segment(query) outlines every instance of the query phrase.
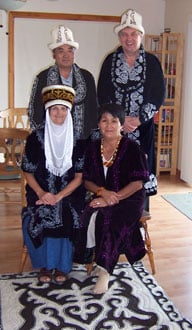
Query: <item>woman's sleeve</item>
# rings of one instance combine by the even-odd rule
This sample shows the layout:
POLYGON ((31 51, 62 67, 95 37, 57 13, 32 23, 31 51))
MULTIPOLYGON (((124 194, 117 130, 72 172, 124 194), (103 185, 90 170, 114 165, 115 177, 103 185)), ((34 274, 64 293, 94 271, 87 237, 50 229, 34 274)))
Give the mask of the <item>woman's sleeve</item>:
POLYGON ((85 152, 87 144, 87 140, 83 140, 77 140, 77 142, 74 148, 73 153, 73 164, 75 168, 75 172, 78 173, 82 173, 84 168, 85 154, 85 152))
POLYGON ((128 180, 130 181, 134 181, 141 180, 146 183, 149 179, 149 172, 146 154, 142 151, 140 147, 136 142, 130 140, 129 145, 129 150, 126 154, 125 158, 124 163, 127 162, 127 170, 125 166, 124 167, 125 175, 128 174, 128 180))
POLYGON ((95 179, 95 174, 96 174, 98 170, 97 166, 95 162, 95 156, 94 158, 95 152, 95 142, 92 141, 86 149, 84 162, 83 175, 83 180, 94 181, 95 179))
POLYGON ((21 167, 24 172, 33 173, 34 173, 37 167, 37 163, 40 155, 39 154, 39 144, 36 143, 36 139, 33 132, 28 137, 26 143, 24 153, 22 158, 22 162, 21 167))

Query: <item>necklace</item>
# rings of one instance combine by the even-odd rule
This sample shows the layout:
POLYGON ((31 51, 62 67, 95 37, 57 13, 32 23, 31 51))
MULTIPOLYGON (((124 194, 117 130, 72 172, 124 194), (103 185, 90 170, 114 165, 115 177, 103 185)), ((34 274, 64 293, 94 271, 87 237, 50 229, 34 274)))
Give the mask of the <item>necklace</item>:
POLYGON ((116 147, 112 155, 109 160, 106 160, 103 153, 104 153, 103 139, 102 138, 101 145, 101 156, 103 164, 105 167, 109 167, 114 163, 117 153, 119 145, 121 139, 120 137, 117 141, 116 147))

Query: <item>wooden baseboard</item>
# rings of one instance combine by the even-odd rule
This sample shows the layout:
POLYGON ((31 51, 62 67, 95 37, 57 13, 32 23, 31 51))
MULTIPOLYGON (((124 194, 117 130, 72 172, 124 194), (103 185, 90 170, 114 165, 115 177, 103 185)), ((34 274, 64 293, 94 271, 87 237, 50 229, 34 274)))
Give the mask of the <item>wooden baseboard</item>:
POLYGON ((176 170, 176 177, 179 179, 181 179, 181 170, 177 169, 176 170))

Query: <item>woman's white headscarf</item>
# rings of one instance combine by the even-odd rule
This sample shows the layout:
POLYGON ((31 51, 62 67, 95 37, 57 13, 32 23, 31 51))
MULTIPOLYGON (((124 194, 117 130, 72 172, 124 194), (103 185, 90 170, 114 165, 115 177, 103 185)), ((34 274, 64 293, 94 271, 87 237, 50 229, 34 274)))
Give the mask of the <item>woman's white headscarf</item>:
POLYGON ((67 115, 63 124, 61 125, 57 125, 53 123, 50 117, 49 111, 50 110, 46 111, 45 132, 44 144, 45 150, 46 164, 46 168, 52 173, 57 176, 62 176, 66 171, 72 167, 72 163, 73 141, 73 125, 70 110, 67 110, 67 115))
POLYGON ((45 127, 44 143, 46 163, 46 168, 52 173, 57 176, 61 176, 69 170, 72 166, 73 140, 73 124, 71 115, 70 111, 72 106, 71 96, 70 92, 74 95, 74 91, 72 88, 62 85, 56 85, 50 86, 44 88, 42 92, 44 98, 44 95, 48 95, 45 98, 45 108, 46 110, 45 127), (63 124, 61 125, 57 125, 52 122, 49 111, 50 107, 57 104, 61 104, 67 106, 67 115, 63 124))

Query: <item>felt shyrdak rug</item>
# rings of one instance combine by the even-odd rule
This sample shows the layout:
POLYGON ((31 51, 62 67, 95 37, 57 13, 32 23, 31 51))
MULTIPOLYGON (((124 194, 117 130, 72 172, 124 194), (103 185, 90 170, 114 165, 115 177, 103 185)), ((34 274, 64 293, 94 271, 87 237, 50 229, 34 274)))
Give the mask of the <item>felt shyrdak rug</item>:
POLYGON ((62 287, 54 284, 41 284, 37 282, 36 273, 34 272, 20 274, 4 275, 0 275, 1 309, 1 324, 0 329, 7 330, 53 330, 57 329, 90 330, 102 330, 107 329, 113 330, 122 329, 127 330, 131 329, 144 330, 163 330, 192 329, 192 323, 182 316, 157 283, 152 275, 147 272, 141 262, 133 267, 126 263, 118 263, 111 278, 109 289, 104 295, 93 295, 92 289, 97 277, 87 276, 84 266, 75 265, 69 279, 62 287))
POLYGON ((182 213, 187 216, 191 221, 192 219, 192 192, 188 192, 186 193, 165 194, 161 196, 172 205, 176 208, 182 213))

